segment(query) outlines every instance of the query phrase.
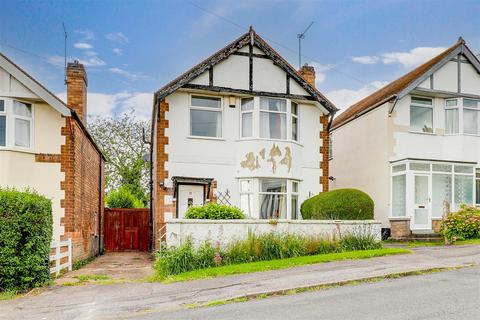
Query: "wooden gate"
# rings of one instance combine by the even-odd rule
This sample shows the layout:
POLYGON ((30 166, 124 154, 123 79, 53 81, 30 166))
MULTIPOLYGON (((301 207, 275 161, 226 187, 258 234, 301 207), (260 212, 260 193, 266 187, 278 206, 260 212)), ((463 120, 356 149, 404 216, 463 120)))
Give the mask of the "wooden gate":
POLYGON ((105 249, 108 251, 124 251, 128 250, 149 251, 150 228, 149 226, 150 216, 150 209, 113 209, 105 208, 104 228, 105 234, 105 249))

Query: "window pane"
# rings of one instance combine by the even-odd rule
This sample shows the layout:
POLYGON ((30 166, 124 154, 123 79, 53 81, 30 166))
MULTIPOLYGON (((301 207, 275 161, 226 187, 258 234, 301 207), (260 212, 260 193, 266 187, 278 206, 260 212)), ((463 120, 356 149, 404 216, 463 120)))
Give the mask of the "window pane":
POLYGON ((200 110, 191 109, 191 135, 194 136, 219 137, 222 135, 221 128, 221 112, 200 110))
POLYGON ((263 110, 275 111, 286 112, 286 100, 282 99, 266 98, 260 98, 260 109, 263 110))
POLYGON ((428 202, 429 195, 428 186, 428 177, 426 176, 422 176, 416 175, 414 178, 415 183, 414 202, 416 204, 420 204, 420 205, 429 203, 428 202))
POLYGON ((434 164, 432 165, 432 169, 433 171, 442 172, 451 172, 452 170, 452 165, 440 164, 434 164))
POLYGON ((251 192, 251 180, 241 180, 240 185, 240 191, 243 192, 251 192))
POLYGON ((242 137, 252 137, 253 135, 253 113, 249 112, 250 113, 243 113, 242 116, 242 137))
POLYGON ((406 175, 401 175, 397 176, 393 176, 392 179, 392 217, 405 216, 406 214, 406 175))
POLYGON ((428 108, 415 106, 411 106, 410 111, 410 125, 412 130, 420 132, 433 133, 433 108, 428 108))
POLYGON ((286 191, 286 180, 278 179, 262 179, 261 182, 261 189, 260 187, 261 192, 268 192, 285 193, 286 191))
POLYGON ((451 207, 452 191, 452 176, 449 174, 432 174, 432 216, 438 218, 442 217, 445 212, 449 212, 451 207))
POLYGON ((19 119, 15 119, 15 146, 24 147, 30 147, 30 121, 28 120, 19 119))
POLYGON ((294 102, 291 102, 291 113, 294 115, 298 115, 298 104, 294 102))
POLYGON ((298 219, 298 196, 296 195, 292 195, 291 198, 291 219, 298 219))
POLYGON ((432 99, 426 98, 412 97, 412 103, 428 105, 432 105, 432 99))
POLYGON ((221 103, 221 98, 209 97, 192 96, 192 106, 205 107, 216 108, 220 108, 221 106, 220 101, 221 103))
POLYGON ((241 100, 241 110, 244 111, 253 110, 254 106, 254 99, 252 98, 246 98, 241 100))
POLYGON ((0 112, 5 112, 5 102, 4 100, 0 100, 0 112))
POLYGON ((457 99, 449 99, 451 100, 446 100, 446 106, 448 107, 457 106, 457 99))
POLYGON ((278 218, 285 219, 286 217, 286 195, 280 194, 261 194, 260 197, 260 218, 265 219, 274 219, 278 218))
POLYGON ((397 172, 406 171, 406 164, 399 164, 401 165, 396 165, 392 167, 392 172, 396 173, 397 172))
POLYGON ((457 109, 446 109, 445 112, 446 121, 445 128, 445 132, 448 134, 455 134, 459 133, 459 110, 457 109))
POLYGON ((464 133, 469 134, 478 134, 478 111, 474 110, 472 110, 464 109, 464 133))
POLYGON ((292 181, 292 192, 297 193, 298 191, 298 182, 292 181))
POLYGON ((454 168, 454 172, 457 173, 467 173, 472 174, 473 172, 473 167, 471 166, 462 166, 456 165, 454 168))
POLYGON ((286 139, 286 114, 274 113, 264 112, 260 112, 260 137, 263 138, 282 139, 286 139))
POLYGON ((13 104, 14 114, 17 115, 27 117, 31 117, 31 105, 29 104, 23 103, 18 101, 14 101, 13 104))
POLYGON ((410 163, 410 165, 409 165, 411 170, 420 171, 430 171, 430 164, 420 163, 410 163))
POLYGON ((6 146, 6 117, 4 116, 0 116, 0 146, 6 146))
POLYGON ((292 117, 292 140, 297 141, 298 141, 298 118, 294 117, 292 117))
POLYGON ((461 204, 467 204, 471 205, 473 201, 473 176, 463 176, 455 175, 454 180, 454 207, 452 211, 458 210, 461 204))
POLYGON ((479 108, 479 100, 468 99, 464 98, 466 99, 463 99, 463 106, 469 108, 479 108))

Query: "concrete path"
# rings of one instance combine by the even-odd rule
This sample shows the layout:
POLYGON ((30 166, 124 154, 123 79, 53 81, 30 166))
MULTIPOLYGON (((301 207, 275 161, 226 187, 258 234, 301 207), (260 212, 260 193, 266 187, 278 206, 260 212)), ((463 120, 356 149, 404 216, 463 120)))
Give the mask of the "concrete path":
POLYGON ((285 320, 325 319, 332 320, 367 320, 371 319, 392 320, 453 320, 480 319, 480 268, 476 267, 440 273, 390 280, 374 283, 342 287, 287 296, 283 296, 207 308, 193 309, 142 315, 136 319, 177 320, 216 319, 229 320, 285 320))
POLYGON ((153 270, 152 266, 153 262, 151 254, 144 252, 111 252, 96 258, 93 262, 78 270, 69 272, 62 277, 56 280, 56 284, 60 285, 79 281, 76 277, 80 275, 104 275, 111 279, 118 279, 139 280, 153 275, 153 270))
POLYGON ((229 299, 246 295, 338 282, 431 268, 448 267, 473 264, 480 264, 480 245, 470 246, 434 247, 416 248, 414 254, 391 256, 362 260, 340 261, 280 270, 211 279, 168 284, 154 283, 129 283, 110 285, 91 285, 71 287, 55 287, 47 290, 38 296, 0 302, 0 319, 109 319, 134 318, 151 314, 161 314, 165 312, 184 308, 187 304, 229 299))

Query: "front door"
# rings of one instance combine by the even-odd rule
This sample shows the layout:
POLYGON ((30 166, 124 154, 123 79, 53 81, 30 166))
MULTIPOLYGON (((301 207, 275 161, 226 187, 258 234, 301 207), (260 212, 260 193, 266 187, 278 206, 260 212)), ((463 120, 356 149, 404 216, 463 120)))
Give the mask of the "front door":
POLYGON ((413 224, 412 229, 417 230, 431 230, 431 210, 430 205, 431 201, 430 192, 430 179, 429 175, 414 174, 414 207, 413 224))
POLYGON ((183 218, 187 210, 192 206, 200 206, 204 204, 204 185, 178 185, 178 218, 183 218))

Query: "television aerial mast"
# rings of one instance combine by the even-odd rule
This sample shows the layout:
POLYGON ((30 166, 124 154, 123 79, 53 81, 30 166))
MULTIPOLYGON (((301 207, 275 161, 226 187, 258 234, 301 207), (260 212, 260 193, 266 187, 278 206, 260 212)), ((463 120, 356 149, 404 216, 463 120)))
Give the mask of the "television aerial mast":
POLYGON ((298 40, 299 54, 299 70, 302 66, 301 61, 301 40, 305 38, 305 35, 306 33, 310 28, 313 25, 314 21, 312 21, 302 33, 298 34, 297 35, 298 40))

